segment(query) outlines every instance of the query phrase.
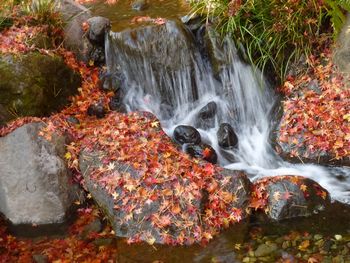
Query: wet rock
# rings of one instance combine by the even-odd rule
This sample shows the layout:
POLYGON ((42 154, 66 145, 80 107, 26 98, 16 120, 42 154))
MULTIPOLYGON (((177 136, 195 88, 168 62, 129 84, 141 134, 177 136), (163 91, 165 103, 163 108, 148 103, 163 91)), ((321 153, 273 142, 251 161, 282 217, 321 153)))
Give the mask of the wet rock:
POLYGON ((203 25, 203 17, 199 16, 200 15, 196 15, 190 14, 192 15, 188 15, 181 17, 181 21, 186 25, 188 29, 194 33, 203 25))
POLYGON ((76 197, 77 189, 71 182, 70 176, 64 160, 65 151, 65 137, 54 134, 49 142, 38 134, 43 126, 41 123, 30 123, 19 128, 4 137, 0 138, 0 210, 14 225, 29 224, 43 225, 64 222, 66 214, 76 197))
POLYGON ((123 103, 122 98, 120 94, 121 93, 117 93, 110 99, 109 106, 110 110, 124 113, 128 112, 126 110, 126 109, 125 105, 123 103))
POLYGON ((216 103, 212 101, 213 102, 210 102, 199 111, 198 116, 200 119, 205 120, 215 117, 215 116, 217 112, 217 107, 216 103))
POLYGON ((81 81, 79 75, 75 73, 64 63, 63 59, 57 56, 48 56, 33 52, 25 55, 15 56, 9 54, 0 56, 0 126, 12 119, 18 116, 39 116, 37 117, 47 116, 53 112, 58 111, 69 103, 68 97, 76 93, 81 81))
POLYGON ((266 207, 270 207, 266 213, 269 218, 273 220, 277 220, 288 219, 298 217, 307 217, 326 209, 330 204, 330 200, 329 193, 317 183, 310 179, 298 176, 279 176, 277 177, 270 177, 262 179, 254 183, 255 186, 262 186, 266 189, 264 193, 267 201, 266 207))
MULTIPOLYGON (((130 85, 142 87, 145 94, 149 94, 159 97, 161 102, 165 104, 174 106, 178 97, 183 96, 182 90, 178 88, 180 83, 184 81, 183 74, 175 74, 175 72, 188 72, 185 82, 190 86, 194 86, 196 82, 194 72, 195 72, 193 51, 195 46, 191 35, 182 23, 168 20, 165 24, 159 25, 140 25, 139 27, 125 30, 121 32, 115 32, 108 34, 110 44, 107 51, 109 55, 106 62, 111 72, 119 72, 126 83, 123 87, 126 90, 130 85), (143 61, 147 61, 146 66, 143 61), (169 82, 170 78, 173 81, 169 82)), ((195 100, 198 96, 195 88, 188 91, 190 100, 195 100)))
POLYGON ((149 5, 148 4, 147 0, 136 0, 131 4, 131 8, 134 10, 139 11, 143 11, 147 9, 149 5))
POLYGON ((91 116, 96 116, 98 118, 104 118, 106 114, 107 111, 102 102, 99 102, 92 104, 88 107, 87 112, 88 115, 91 116))
POLYGON ((216 164, 217 162, 217 155, 214 149, 209 145, 202 143, 198 145, 194 144, 189 144, 185 145, 185 152, 189 154, 191 156, 196 158, 200 158, 205 160, 211 163, 216 164))
POLYGON ((100 65, 104 65, 105 63, 105 51, 103 47, 93 47, 90 52, 89 59, 95 63, 93 64, 98 66, 100 65))
POLYGON ((104 41, 106 32, 110 29, 110 20, 106 18, 99 16, 96 17, 88 18, 87 22, 89 26, 88 33, 88 38, 91 42, 94 45, 101 46, 99 47, 104 47, 104 41))
POLYGON ((205 27, 204 41, 205 52, 206 52, 212 67, 215 76, 219 76, 220 73, 222 69, 226 66, 230 64, 230 59, 231 59, 227 54, 226 49, 230 48, 234 48, 229 46, 229 40, 224 38, 223 40, 221 37, 211 25, 205 27))
POLYGON ((256 250, 254 252, 255 256, 258 257, 262 257, 270 255, 278 249, 277 245, 273 243, 268 243, 270 244, 260 244, 256 250))
POLYGON ((116 92, 120 90, 121 88, 121 81, 117 74, 113 73, 103 73, 101 77, 102 85, 102 89, 105 91, 112 91, 116 92))
POLYGON ((201 142, 201 138, 200 134, 194 127, 186 125, 180 125, 176 127, 174 131, 173 136, 176 142, 182 145, 186 143, 193 144, 198 144, 201 142))
POLYGON ((238 143, 238 139, 231 125, 227 123, 222 123, 224 124, 221 124, 218 131, 217 132, 217 137, 219 146, 225 148, 231 148, 236 147, 238 143))

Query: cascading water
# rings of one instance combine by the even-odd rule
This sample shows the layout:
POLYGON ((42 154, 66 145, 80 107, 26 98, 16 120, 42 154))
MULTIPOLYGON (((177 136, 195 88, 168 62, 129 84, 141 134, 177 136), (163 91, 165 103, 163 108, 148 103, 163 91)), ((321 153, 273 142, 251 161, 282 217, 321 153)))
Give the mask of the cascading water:
POLYGON ((252 179, 265 176, 282 175, 290 174, 295 175, 302 175, 313 179, 329 190, 334 198, 344 202, 350 203, 350 169, 345 167, 329 168, 315 165, 293 164, 285 162, 276 154, 271 145, 269 138, 275 125, 272 116, 272 110, 276 101, 276 97, 273 91, 256 70, 241 61, 232 42, 227 38, 219 49, 213 50, 218 54, 215 63, 219 63, 220 70, 215 73, 212 66, 208 61, 213 62, 201 53, 193 35, 182 25, 173 21, 169 21, 165 24, 160 26, 155 25, 119 32, 111 32, 106 38, 106 54, 107 66, 111 74, 118 72, 122 77, 125 96, 123 100, 129 111, 138 110, 143 110, 152 112, 159 118, 165 131, 171 137, 175 127, 181 124, 190 125, 196 127, 202 136, 202 141, 210 144, 217 152, 219 159, 219 164, 230 169, 246 171, 252 179), (237 135, 239 144, 236 150, 224 150, 219 147, 216 134, 220 123, 229 123, 234 129, 237 135), (215 102, 217 106, 217 112, 214 120, 206 122, 199 121, 198 116, 199 111, 210 102, 215 102))

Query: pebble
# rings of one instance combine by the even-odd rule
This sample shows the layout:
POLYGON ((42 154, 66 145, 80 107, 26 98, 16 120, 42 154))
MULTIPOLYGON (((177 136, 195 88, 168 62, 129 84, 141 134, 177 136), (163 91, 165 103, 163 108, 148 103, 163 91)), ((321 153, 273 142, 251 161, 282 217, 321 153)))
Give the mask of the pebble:
POLYGON ((277 250, 277 245, 273 243, 269 244, 263 244, 259 245, 257 249, 256 249, 254 253, 256 257, 263 257, 269 255, 275 251, 277 250))

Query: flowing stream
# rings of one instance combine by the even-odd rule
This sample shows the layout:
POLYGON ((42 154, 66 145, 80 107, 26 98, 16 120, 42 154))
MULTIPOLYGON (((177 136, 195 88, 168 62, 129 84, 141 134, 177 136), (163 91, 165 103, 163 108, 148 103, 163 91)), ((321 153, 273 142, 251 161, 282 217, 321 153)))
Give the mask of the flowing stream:
POLYGON ((329 191, 334 199, 350 203, 350 169, 345 167, 329 167, 306 164, 291 164, 281 159, 275 152, 272 146, 271 137, 276 127, 276 120, 274 114, 274 109, 278 100, 273 90, 257 70, 248 65, 241 60, 234 45, 228 38, 219 45, 212 45, 215 56, 215 62, 209 55, 204 55, 198 40, 199 28, 197 35, 175 21, 169 21, 163 25, 148 25, 141 28, 126 30, 119 32, 111 32, 106 39, 106 55, 108 70, 113 74, 117 72, 122 80, 125 95, 124 100, 128 111, 143 110, 152 112, 159 118, 166 133, 171 137, 176 126, 182 124, 194 126, 200 133, 203 141, 210 144, 217 151, 219 164, 230 169, 246 171, 252 180, 265 176, 284 175, 301 175, 314 179, 329 191), (234 129, 237 135, 239 143, 236 150, 224 150, 219 147, 216 134, 221 123, 229 123, 234 129), (210 102, 215 102, 217 106, 216 116, 210 121, 199 121, 198 112, 210 102), (215 64, 220 69, 215 72, 215 64))

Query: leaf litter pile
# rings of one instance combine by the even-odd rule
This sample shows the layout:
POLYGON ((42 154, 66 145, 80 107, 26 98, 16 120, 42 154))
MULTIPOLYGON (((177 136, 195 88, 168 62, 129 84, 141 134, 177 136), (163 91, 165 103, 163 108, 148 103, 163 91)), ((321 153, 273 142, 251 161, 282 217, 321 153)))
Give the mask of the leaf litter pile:
POLYGON ((287 96, 283 103, 284 116, 281 121, 279 142, 288 144, 291 149, 290 155, 302 158, 314 158, 326 154, 330 155, 336 160, 349 159, 350 153, 350 90, 348 86, 344 84, 344 76, 340 74, 336 67, 332 62, 332 55, 330 49, 325 49, 321 50, 318 57, 312 56, 308 59, 308 68, 307 72, 295 77, 289 77, 281 88, 281 91, 287 96))

